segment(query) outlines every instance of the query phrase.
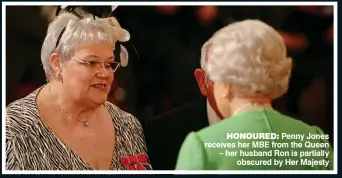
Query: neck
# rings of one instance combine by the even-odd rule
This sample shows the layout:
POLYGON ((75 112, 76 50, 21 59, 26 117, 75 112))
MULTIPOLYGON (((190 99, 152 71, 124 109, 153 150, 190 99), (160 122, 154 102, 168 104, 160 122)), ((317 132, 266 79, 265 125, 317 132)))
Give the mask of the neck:
POLYGON ((272 109, 271 100, 270 100, 267 98, 259 98, 255 99, 251 98, 236 98, 238 99, 233 99, 230 105, 230 111, 231 115, 237 114, 237 113, 250 110, 259 109, 261 108, 266 109, 272 109))
POLYGON ((209 125, 211 125, 216 123, 220 121, 220 119, 217 115, 214 110, 211 106, 208 100, 207 101, 207 114, 209 125))
POLYGON ((52 81, 48 83, 47 87, 48 93, 48 97, 52 102, 53 105, 58 109, 65 115, 72 118, 72 119, 80 121, 87 121, 92 113, 94 109, 92 108, 88 108, 84 106, 81 105, 80 102, 75 101, 75 99, 67 94, 68 93, 64 88, 62 84, 56 81, 52 81))

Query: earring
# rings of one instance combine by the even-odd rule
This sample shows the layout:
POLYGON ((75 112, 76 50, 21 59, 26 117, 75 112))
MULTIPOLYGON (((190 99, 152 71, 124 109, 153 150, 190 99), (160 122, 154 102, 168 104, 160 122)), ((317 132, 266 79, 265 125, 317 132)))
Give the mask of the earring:
POLYGON ((61 75, 61 71, 57 72, 57 80, 61 81, 63 84, 63 79, 61 75))

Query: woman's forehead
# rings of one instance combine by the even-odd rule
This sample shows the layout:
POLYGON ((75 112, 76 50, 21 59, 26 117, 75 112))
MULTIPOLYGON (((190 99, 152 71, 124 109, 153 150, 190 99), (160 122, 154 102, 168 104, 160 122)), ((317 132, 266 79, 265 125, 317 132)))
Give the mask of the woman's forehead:
POLYGON ((113 50, 111 46, 111 45, 105 43, 99 44, 101 43, 95 43, 93 44, 83 45, 75 49, 74 52, 75 55, 81 55, 85 57, 94 57, 101 58, 105 57, 107 58, 112 57, 112 58, 114 57, 113 50))
POLYGON ((110 44, 106 42, 88 42, 90 43, 86 43, 79 45, 75 49, 75 51, 83 52, 96 53, 94 54, 106 52, 109 53, 113 53, 113 46, 110 44))

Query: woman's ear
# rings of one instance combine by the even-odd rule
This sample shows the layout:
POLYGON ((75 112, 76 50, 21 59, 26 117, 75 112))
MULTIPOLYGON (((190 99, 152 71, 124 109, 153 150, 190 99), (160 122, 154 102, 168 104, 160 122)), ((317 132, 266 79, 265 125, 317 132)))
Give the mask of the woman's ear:
POLYGON ((55 76, 55 78, 63 83, 62 70, 62 64, 60 56, 56 53, 52 53, 54 54, 51 54, 50 59, 50 64, 54 72, 55 76))
POLYGON ((197 83, 201 93, 203 96, 207 96, 208 92, 206 86, 205 87, 205 82, 204 71, 201 69, 196 69, 194 73, 194 75, 196 79, 197 83))
POLYGON ((59 54, 55 53, 53 53, 52 55, 51 53, 50 60, 50 64, 55 73, 60 70, 61 70, 62 65, 59 54))

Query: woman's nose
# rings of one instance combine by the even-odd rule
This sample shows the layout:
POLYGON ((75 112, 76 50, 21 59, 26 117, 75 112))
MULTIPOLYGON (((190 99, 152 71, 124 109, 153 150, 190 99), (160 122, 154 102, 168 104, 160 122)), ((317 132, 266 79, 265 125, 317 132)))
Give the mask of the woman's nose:
POLYGON ((111 76, 112 74, 113 76, 113 72, 109 69, 106 69, 103 65, 102 67, 98 69, 97 73, 96 73, 98 77, 107 78, 111 76))

